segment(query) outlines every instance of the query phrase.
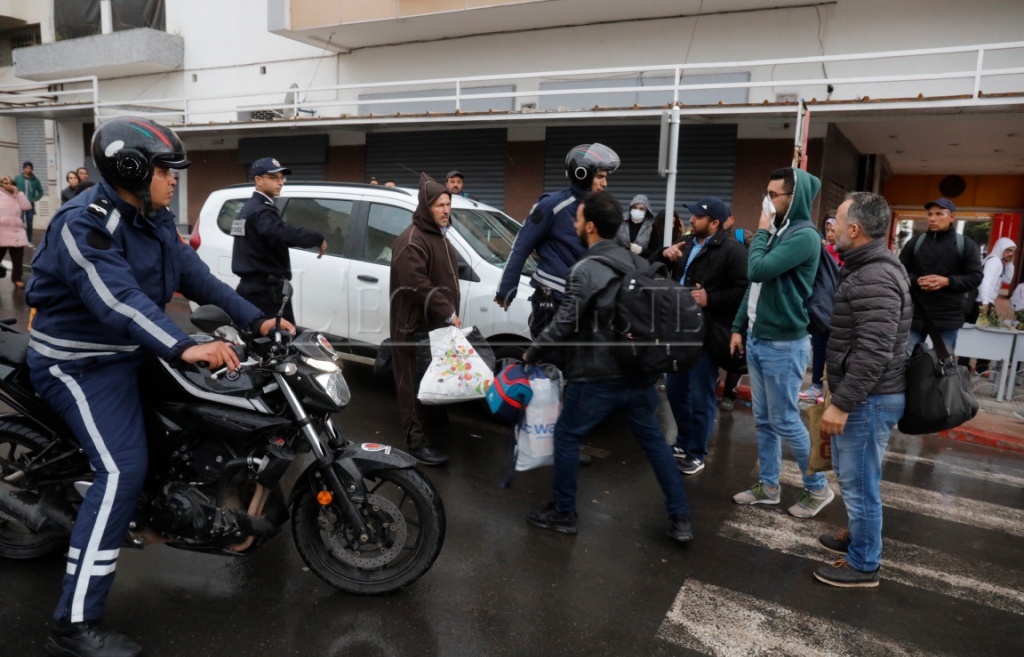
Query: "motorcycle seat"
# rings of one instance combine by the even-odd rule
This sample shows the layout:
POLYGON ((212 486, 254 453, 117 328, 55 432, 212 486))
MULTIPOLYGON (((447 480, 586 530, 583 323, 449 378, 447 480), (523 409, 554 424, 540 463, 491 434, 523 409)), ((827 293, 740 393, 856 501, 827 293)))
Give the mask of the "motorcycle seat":
POLYGON ((8 331, 0 331, 0 359, 4 360, 13 365, 18 366, 25 365, 29 343, 29 337, 27 334, 8 331))

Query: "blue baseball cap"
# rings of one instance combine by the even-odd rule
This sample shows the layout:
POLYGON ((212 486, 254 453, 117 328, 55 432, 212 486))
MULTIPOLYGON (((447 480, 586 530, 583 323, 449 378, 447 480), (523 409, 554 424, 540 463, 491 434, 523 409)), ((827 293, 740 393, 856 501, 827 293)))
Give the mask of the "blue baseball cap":
POLYGON ((250 170, 250 177, 260 176, 269 173, 282 173, 286 175, 291 175, 292 171, 282 165, 274 158, 269 157, 259 159, 252 163, 250 170))
POLYGON ((729 207, 720 199, 716 197, 704 197, 695 203, 685 204, 685 206, 694 216, 705 216, 710 217, 724 223, 730 215, 729 207))
POLYGON ((955 213, 956 211, 955 206, 951 200, 944 198, 939 198, 939 199, 925 204, 924 207, 925 209, 929 209, 933 206, 937 206, 947 210, 951 213, 955 213))

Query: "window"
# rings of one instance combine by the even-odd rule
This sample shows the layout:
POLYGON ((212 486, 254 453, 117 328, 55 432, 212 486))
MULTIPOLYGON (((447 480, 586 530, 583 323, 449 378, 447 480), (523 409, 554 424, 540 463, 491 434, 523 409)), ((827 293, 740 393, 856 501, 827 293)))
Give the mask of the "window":
POLYGON ((361 260, 383 265, 391 265, 392 246, 396 237, 412 223, 412 212, 406 209, 383 204, 372 203, 369 210, 368 227, 363 253, 361 255, 361 260))
MULTIPOLYGON (((461 237, 467 241, 473 250, 487 262, 503 269, 512 250, 512 246, 521 227, 515 220, 500 212, 452 208, 451 223, 461 237)), ((524 264, 522 274, 529 276, 536 270, 536 259, 531 255, 524 264)))
MULTIPOLYGON (((53 6, 56 40, 73 39, 102 33, 100 0, 54 0, 53 6)), ((165 32, 165 0, 111 0, 112 31, 119 31, 140 28, 149 28, 165 32)))
POLYGON ((221 231, 230 236, 232 223, 237 217, 241 209, 248 200, 248 198, 243 199, 232 199, 225 202, 221 208, 217 218, 217 224, 221 231))
POLYGON ((13 66, 13 50, 18 48, 29 47, 41 44, 41 35, 39 25, 34 25, 27 28, 22 28, 0 31, 0 67, 13 66))
POLYGON ((292 198, 287 203, 281 216, 286 224, 311 230, 323 235, 328 245, 326 253, 334 255, 343 255, 345 244, 348 240, 351 214, 354 202, 349 200, 340 200, 316 198, 292 198))

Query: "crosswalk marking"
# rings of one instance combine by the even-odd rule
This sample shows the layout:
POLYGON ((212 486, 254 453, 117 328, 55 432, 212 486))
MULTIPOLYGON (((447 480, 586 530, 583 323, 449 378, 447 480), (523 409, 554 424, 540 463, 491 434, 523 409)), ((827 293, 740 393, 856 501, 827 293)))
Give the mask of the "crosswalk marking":
POLYGON ((1024 477, 1003 473, 987 471, 980 466, 972 467, 957 465, 924 457, 894 452, 886 452, 885 461, 914 466, 921 464, 937 469, 943 472, 963 477, 1013 486, 1024 489, 1024 477))
POLYGON ((940 656, 936 651, 922 651, 912 646, 863 629, 809 614, 748 595, 695 580, 688 580, 682 587, 659 629, 656 636, 686 649, 717 657, 758 657, 772 655, 786 655, 792 657, 909 657, 940 656))
MULTIPOLYGON (((883 480, 880 484, 882 502, 884 506, 940 519, 969 525, 983 529, 1000 531, 1019 537, 1024 537, 1024 510, 983 502, 883 480)), ((804 486, 798 465, 792 461, 783 461, 780 476, 781 484, 799 487, 804 486)), ((839 496, 840 490, 833 471, 826 473, 834 491, 839 496)))
MULTIPOLYGON (((973 602, 1024 616, 1024 574, 972 559, 967 560, 928 548, 884 538, 881 575, 883 579, 973 602)), ((813 520, 802 520, 773 510, 739 506, 719 531, 719 536, 800 557, 823 562, 832 560, 836 556, 817 545, 818 535, 833 533, 837 528, 829 524, 813 520)))

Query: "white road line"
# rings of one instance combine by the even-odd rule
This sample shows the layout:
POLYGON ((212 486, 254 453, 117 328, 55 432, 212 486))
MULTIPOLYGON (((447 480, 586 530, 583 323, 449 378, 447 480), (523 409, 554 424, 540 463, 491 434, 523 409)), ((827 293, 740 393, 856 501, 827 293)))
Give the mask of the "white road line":
POLYGON ((656 636, 686 649, 717 657, 755 657, 784 654, 788 657, 911 657, 940 656, 934 651, 923 652, 915 647, 860 628, 806 613, 731 590, 694 580, 688 580, 681 589, 656 636))
MULTIPOLYGON (((1014 536, 1024 537, 1024 510, 983 502, 883 480, 880 484, 881 497, 884 506, 985 529, 1005 532, 1014 536)), ((799 468, 795 462, 783 460, 780 483, 802 488, 803 484, 799 468)), ((838 498, 840 490, 833 471, 825 473, 838 498)))
MULTIPOLYGON (((896 582, 1024 616, 1024 574, 973 559, 964 559, 928 548, 884 538, 881 574, 883 580, 896 582)), ((833 534, 837 528, 824 522, 799 519, 774 510, 738 507, 718 532, 721 537, 816 561, 828 562, 838 557, 818 546, 817 537, 822 534, 833 534)))
POLYGON ((935 468, 940 471, 963 477, 1002 484, 1024 489, 1024 477, 1007 474, 986 470, 987 464, 980 464, 976 467, 962 466, 904 453, 886 452, 885 461, 912 466, 922 464, 935 468))

